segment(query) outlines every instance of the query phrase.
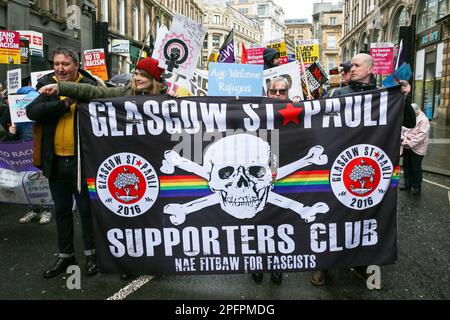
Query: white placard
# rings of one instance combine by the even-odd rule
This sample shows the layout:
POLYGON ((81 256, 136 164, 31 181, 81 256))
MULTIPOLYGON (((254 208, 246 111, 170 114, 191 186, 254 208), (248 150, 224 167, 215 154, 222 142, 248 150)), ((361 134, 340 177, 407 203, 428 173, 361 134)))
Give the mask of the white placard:
POLYGON ((8 95, 15 94, 21 87, 21 69, 19 68, 20 69, 16 69, 8 71, 7 72, 7 85, 8 95))
POLYGON ((290 63, 286 64, 280 66, 265 70, 264 73, 264 82, 263 80, 264 91, 267 92, 267 86, 270 80, 279 77, 283 77, 287 79, 290 85, 289 92, 289 97, 292 101, 294 98, 298 98, 300 100, 304 100, 301 84, 300 69, 299 61, 295 61, 290 63))
POLYGON ((442 77, 443 63, 443 57, 444 47, 444 43, 440 43, 437 45, 436 62, 436 78, 440 78, 442 77))
POLYGON ((36 88, 38 81, 40 78, 50 73, 54 72, 54 70, 48 70, 44 71, 33 72, 30 74, 31 80, 31 86, 34 88, 36 88))

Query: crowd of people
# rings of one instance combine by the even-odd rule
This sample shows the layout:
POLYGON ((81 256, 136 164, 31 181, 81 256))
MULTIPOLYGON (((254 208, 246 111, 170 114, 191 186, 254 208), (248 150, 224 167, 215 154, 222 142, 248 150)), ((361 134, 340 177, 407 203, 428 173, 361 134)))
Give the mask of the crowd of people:
MULTIPOLYGON (((83 178, 80 192, 77 187, 77 176, 76 119, 77 103, 91 99, 138 95, 151 95, 168 93, 177 96, 172 92, 168 92, 168 88, 162 76, 164 70, 158 66, 158 61, 152 58, 146 58, 139 61, 129 84, 118 87, 106 87, 103 82, 81 69, 77 52, 70 48, 60 47, 53 52, 53 72, 39 79, 36 88, 40 94, 26 109, 27 116, 35 123, 21 124, 12 124, 9 115, 6 96, 4 90, 0 102, 0 141, 26 141, 34 139, 35 146, 40 152, 40 158, 36 164, 48 179, 54 204, 52 208, 41 206, 31 206, 20 222, 27 223, 39 218, 41 224, 48 223, 53 215, 56 221, 58 257, 43 273, 44 278, 51 278, 65 271, 68 266, 76 263, 74 252, 74 225, 72 207, 75 199, 80 216, 85 258, 85 274, 91 276, 98 272, 93 233, 92 214, 90 209, 87 185, 83 178)), ((411 103, 409 96, 412 87, 404 80, 401 89, 407 97, 403 115, 402 141, 405 177, 405 183, 399 190, 410 190, 415 195, 420 193, 422 176, 421 163, 426 150, 429 122, 419 106, 411 103)), ((340 65, 341 75, 341 87, 330 90, 326 97, 337 97, 358 92, 362 92, 377 89, 377 82, 372 72, 374 60, 369 54, 359 54, 340 65)), ((289 101, 289 83, 285 78, 281 77, 272 80, 267 87, 267 97, 289 101)), ((281 64, 279 53, 274 49, 265 49, 264 54, 264 68, 269 69, 281 64)), ((319 287, 326 282, 327 270, 317 270, 311 274, 311 282, 319 287)), ((273 282, 280 283, 284 277, 281 273, 275 272, 270 275, 273 282)), ((366 277, 366 265, 354 268, 362 277, 366 277)), ((255 282, 262 282, 263 273, 255 273, 251 275, 255 282)), ((126 279, 130 275, 123 274, 122 278, 126 279)), ((22 90, 35 90, 28 87, 22 90)))

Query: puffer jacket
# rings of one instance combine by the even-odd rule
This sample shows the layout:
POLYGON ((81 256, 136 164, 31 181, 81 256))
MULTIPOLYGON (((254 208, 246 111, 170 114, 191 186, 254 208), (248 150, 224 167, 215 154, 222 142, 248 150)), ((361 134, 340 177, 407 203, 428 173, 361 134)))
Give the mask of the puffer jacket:
MULTIPOLYGON (((39 141, 35 141, 36 145, 40 143, 41 160, 40 165, 44 175, 48 178, 51 178, 54 155, 54 144, 56 129, 59 119, 69 111, 64 103, 59 96, 53 96, 39 95, 35 100, 26 107, 27 118, 35 121, 37 125, 40 125, 42 129, 42 136, 39 141)), ((36 88, 38 90, 43 86, 56 82, 53 72, 39 79, 36 88)), ((79 72, 82 76, 80 83, 96 86, 97 82, 90 74, 80 69, 79 72)), ((75 142, 77 141, 77 137, 76 132, 74 132, 75 142)), ((78 127, 75 123, 74 128, 78 127)), ((76 115, 73 120, 76 121, 76 115)))

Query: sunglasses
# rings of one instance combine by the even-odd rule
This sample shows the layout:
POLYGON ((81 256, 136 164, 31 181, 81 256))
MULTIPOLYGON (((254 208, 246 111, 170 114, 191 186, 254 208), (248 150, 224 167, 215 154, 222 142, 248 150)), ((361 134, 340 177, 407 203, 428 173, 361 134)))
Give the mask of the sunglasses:
POLYGON ((277 94, 282 95, 286 94, 287 90, 288 89, 269 89, 270 94, 275 95, 277 94))

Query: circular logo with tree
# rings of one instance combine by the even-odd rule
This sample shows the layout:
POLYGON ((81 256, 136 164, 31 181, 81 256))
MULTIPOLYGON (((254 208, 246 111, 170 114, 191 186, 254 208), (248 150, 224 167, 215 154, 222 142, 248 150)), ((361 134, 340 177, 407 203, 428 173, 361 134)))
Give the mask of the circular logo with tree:
POLYGON ((385 152, 376 146, 364 144, 360 144, 349 148, 343 151, 336 159, 333 164, 330 174, 330 183, 334 194, 340 202, 351 209, 362 210, 375 206, 381 202, 390 185, 394 169, 391 161, 385 152))
POLYGON ((111 211, 119 216, 128 217, 134 217, 143 214, 149 210, 153 205, 158 196, 159 190, 159 181, 156 172, 151 164, 142 157, 136 154, 128 153, 121 153, 110 156, 100 166, 97 173, 96 184, 97 192, 102 203, 111 211))

